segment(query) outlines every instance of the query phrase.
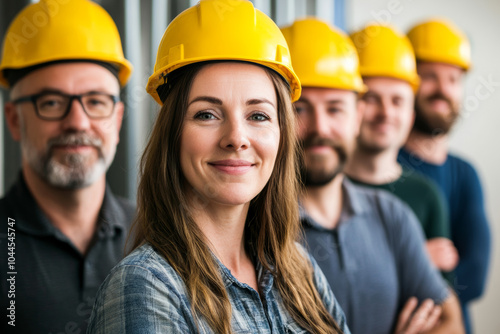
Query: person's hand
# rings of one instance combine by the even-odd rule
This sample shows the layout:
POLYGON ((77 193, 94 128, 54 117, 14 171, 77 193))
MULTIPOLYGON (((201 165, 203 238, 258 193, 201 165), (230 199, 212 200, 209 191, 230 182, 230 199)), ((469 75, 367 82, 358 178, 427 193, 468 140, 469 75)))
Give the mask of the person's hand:
POLYGON ((458 253, 451 240, 442 237, 438 237, 427 240, 426 245, 427 250, 430 256, 432 262, 439 270, 447 272, 451 271, 457 266, 459 259, 458 253))
POLYGON ((417 309, 418 302, 417 298, 413 297, 409 299, 400 313, 398 318, 398 322, 394 334, 411 334, 424 333, 433 328, 438 323, 441 313, 441 308, 439 305, 435 305, 431 299, 426 299, 417 309))

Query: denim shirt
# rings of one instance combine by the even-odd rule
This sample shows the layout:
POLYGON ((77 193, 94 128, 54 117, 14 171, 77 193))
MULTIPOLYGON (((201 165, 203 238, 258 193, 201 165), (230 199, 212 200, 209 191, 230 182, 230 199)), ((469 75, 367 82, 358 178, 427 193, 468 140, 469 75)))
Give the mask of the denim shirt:
MULTIPOLYGON (((183 280, 164 258, 147 244, 137 249, 118 264, 100 287, 91 317, 87 333, 132 333, 136 334, 155 333, 215 333, 203 318, 196 319, 192 316, 189 296, 183 280)), ((231 327, 234 333, 307 333, 293 319, 286 309, 277 289, 273 284, 273 277, 271 273, 263 269, 261 265, 257 264, 258 283, 262 292, 262 300, 258 293, 248 285, 238 281, 222 263, 218 262, 232 309, 231 327)), ((345 334, 351 333, 345 323, 345 317, 330 288, 325 277, 314 260, 309 255, 314 271, 314 283, 326 307, 345 334)))

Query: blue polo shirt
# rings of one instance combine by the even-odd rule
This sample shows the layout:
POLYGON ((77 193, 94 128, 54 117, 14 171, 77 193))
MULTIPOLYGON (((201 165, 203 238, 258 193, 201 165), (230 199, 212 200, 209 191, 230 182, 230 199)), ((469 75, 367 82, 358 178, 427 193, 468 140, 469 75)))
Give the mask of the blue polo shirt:
POLYGON ((343 207, 339 223, 335 229, 327 229, 318 224, 302 210, 301 215, 306 237, 305 243, 327 278, 334 293, 345 314, 347 323, 353 334, 384 334, 391 333, 397 321, 397 316, 408 299, 414 295, 420 301, 429 298, 440 304, 449 296, 447 285, 430 261, 424 247, 425 240, 419 222, 410 208, 396 197, 382 190, 366 188, 352 184, 347 178, 343 182, 343 207))

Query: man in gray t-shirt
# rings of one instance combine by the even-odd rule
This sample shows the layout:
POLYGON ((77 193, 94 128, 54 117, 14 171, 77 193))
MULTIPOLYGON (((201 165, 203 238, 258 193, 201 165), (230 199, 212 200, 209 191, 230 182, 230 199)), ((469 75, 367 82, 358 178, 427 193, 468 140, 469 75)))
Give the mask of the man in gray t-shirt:
POLYGON ((414 214, 405 204, 394 196, 384 191, 371 189, 355 185, 345 178, 341 184, 343 204, 337 226, 332 229, 326 228, 302 211, 301 217, 306 234, 307 244, 311 253, 322 269, 343 309, 352 333, 390 333, 399 312, 409 298, 415 297, 419 300, 432 299, 436 304, 440 304, 448 298, 449 294, 448 288, 435 269, 429 265, 429 261, 423 247, 425 242, 422 231, 414 214))
POLYGON ((318 20, 309 18, 297 21, 292 26, 282 29, 289 46, 293 65, 303 87, 301 98, 295 103, 298 121, 298 136, 301 141, 304 153, 302 169, 302 179, 306 187, 300 198, 303 219, 308 247, 327 277, 338 300, 345 312, 348 325, 353 334, 463 333, 460 310, 457 299, 450 291, 436 269, 432 265, 425 250, 423 234, 411 209, 391 195, 353 185, 343 177, 344 162, 352 155, 365 102, 358 100, 358 94, 365 91, 359 72, 356 51, 350 39, 343 33, 318 20))

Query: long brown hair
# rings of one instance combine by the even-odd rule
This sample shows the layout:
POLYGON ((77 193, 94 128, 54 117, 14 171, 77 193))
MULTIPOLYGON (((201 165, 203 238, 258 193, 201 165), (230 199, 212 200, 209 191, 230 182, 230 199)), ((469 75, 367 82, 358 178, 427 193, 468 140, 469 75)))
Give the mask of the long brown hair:
MULTIPOLYGON (((147 242, 165 258, 186 284, 194 318, 203 317, 216 333, 231 333, 231 305, 218 266, 211 252, 205 237, 191 216, 185 191, 187 184, 180 167, 180 141, 190 88, 195 76, 205 64, 201 63, 177 70, 175 81, 169 85, 167 96, 155 123, 151 136, 141 160, 140 184, 138 190, 138 213, 134 228, 135 235, 133 249, 147 242)), ((265 68, 274 85, 278 102, 278 114, 280 130, 280 144, 273 172, 264 189, 251 201, 245 228, 245 246, 250 254, 254 254, 263 266, 273 274, 276 286, 287 310, 299 325, 311 333, 341 333, 332 316, 328 313, 313 283, 311 264, 297 248, 296 241, 299 233, 297 156, 298 150, 294 113, 288 86, 278 74, 265 68)))

